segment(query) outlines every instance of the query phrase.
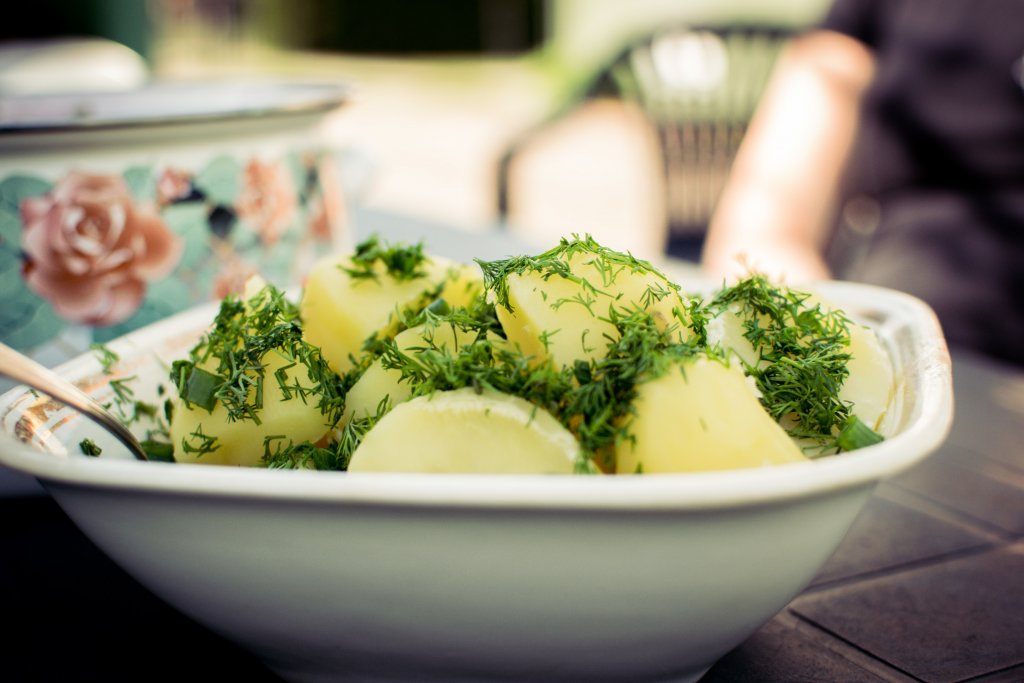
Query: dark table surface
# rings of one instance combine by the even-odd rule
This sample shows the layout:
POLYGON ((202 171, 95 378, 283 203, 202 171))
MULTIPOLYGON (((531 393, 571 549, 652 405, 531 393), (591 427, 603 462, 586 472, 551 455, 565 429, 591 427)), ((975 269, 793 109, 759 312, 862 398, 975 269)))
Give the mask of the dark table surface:
MULTIPOLYGON (((951 435, 939 452, 908 472, 881 484, 831 561, 808 588, 771 621, 723 659, 702 679, 702 683, 747 682, 767 683, 893 681, 1006 683, 1024 681, 1024 371, 954 352, 956 415, 951 435)), ((90 542, 46 495, 30 493, 0 497, 0 603, 6 635, 0 637, 0 681, 76 681, 207 680, 217 676, 257 683, 279 681, 256 658, 175 611, 129 577, 90 542)), ((505 244, 498 239, 488 257, 504 255, 505 244)))

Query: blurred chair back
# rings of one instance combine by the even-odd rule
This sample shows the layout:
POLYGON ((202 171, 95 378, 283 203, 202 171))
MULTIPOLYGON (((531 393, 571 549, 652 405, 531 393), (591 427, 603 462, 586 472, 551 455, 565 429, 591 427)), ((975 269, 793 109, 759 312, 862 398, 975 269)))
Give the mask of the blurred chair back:
POLYGON ((659 32, 626 49, 607 70, 608 85, 622 98, 638 103, 657 132, 664 164, 669 242, 666 249, 685 257, 698 257, 705 231, 749 122, 761 96, 780 49, 792 35, 791 29, 761 26, 726 26, 722 27, 681 27, 659 32))
MULTIPOLYGON (((665 188, 668 243, 665 249, 671 254, 696 261, 710 219, 736 153, 781 48, 793 34, 794 28, 731 25, 700 27, 690 25, 660 30, 626 47, 590 81, 581 98, 614 97, 637 104, 656 131, 662 158, 665 188)), ((519 140, 507 150, 498 167, 498 218, 506 219, 509 204, 508 169, 513 157, 528 141, 519 140)), ((563 115, 572 107, 565 107, 559 115, 563 115)))

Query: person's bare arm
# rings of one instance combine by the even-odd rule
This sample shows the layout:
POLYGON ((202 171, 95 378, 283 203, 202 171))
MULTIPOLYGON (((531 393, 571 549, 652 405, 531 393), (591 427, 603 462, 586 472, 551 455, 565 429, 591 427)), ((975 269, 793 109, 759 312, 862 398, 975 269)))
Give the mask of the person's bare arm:
POLYGON ((836 193, 857 129, 860 100, 874 72, 872 53, 859 42, 835 32, 818 31, 799 37, 782 54, 735 161, 731 174, 709 227, 702 260, 705 271, 714 277, 732 279, 754 270, 792 283, 830 277, 822 252, 835 202, 836 193))

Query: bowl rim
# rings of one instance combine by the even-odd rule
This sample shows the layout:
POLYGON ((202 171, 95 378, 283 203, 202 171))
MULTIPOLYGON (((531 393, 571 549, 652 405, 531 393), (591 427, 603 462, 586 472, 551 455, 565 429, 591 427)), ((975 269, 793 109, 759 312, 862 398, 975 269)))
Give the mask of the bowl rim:
POLYGON ((350 84, 338 81, 284 80, 261 79, 257 80, 230 80, 154 81, 130 90, 108 92, 56 93, 12 96, 0 105, 0 139, 36 133, 53 133, 101 130, 120 130, 215 123, 228 121, 316 115, 329 112, 348 102, 352 92, 350 84), (154 97, 173 97, 180 103, 188 96, 194 104, 171 113, 161 108, 145 109, 154 97), (247 102, 242 99, 231 99, 228 104, 215 99, 232 90, 239 96, 257 97, 247 102), (107 108, 97 113, 97 104, 107 108))
MULTIPOLYGON (((8 432, 8 419, 0 433, 0 464, 37 478, 42 484, 178 495, 304 503, 433 507, 469 507, 481 509, 612 510, 622 511, 699 510, 748 507, 822 495, 858 487, 869 486, 920 461, 939 447, 950 430, 953 414, 951 358, 935 314, 924 302, 908 294, 870 285, 833 281, 812 286, 844 308, 851 301, 896 317, 913 338, 917 401, 905 429, 880 443, 838 456, 762 468, 633 476, 515 475, 359 473, 283 470, 176 463, 143 462, 112 457, 59 456, 30 448, 8 432)), ((198 320, 211 320, 217 304, 210 302, 142 328, 108 344, 115 351, 186 329, 197 329, 198 320)), ((97 365, 90 353, 58 366, 57 372, 76 378, 97 365)), ((29 390, 18 386, 0 397, 0 410, 5 411, 29 390)))

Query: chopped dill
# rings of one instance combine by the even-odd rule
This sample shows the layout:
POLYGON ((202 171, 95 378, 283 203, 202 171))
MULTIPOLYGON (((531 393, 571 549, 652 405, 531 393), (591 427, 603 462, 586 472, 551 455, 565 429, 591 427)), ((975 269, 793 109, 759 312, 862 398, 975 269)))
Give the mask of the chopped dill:
MULTIPOLYGON (((681 288, 648 262, 637 258, 629 254, 613 250, 600 244, 590 234, 583 237, 574 234, 571 238, 562 238, 558 245, 536 256, 519 256, 493 261, 476 260, 482 271, 485 287, 493 293, 497 304, 511 311, 508 290, 508 276, 515 274, 520 275, 530 271, 541 273, 545 280, 557 276, 581 285, 584 291, 571 300, 590 309, 593 295, 603 292, 615 282, 621 272, 647 273, 655 276, 658 281, 657 285, 649 287, 644 296, 643 306, 648 306, 654 301, 660 300, 672 293, 678 293, 681 288), (595 283, 574 274, 571 268, 572 260, 582 256, 591 258, 586 262, 595 268, 599 281, 595 283)), ((558 306, 566 302, 560 301, 553 305, 558 306)))
MULTIPOLYGON (((112 400, 103 404, 104 408, 111 411, 125 427, 144 422, 149 425, 147 436, 139 442, 150 461, 173 461, 173 448, 166 440, 170 418, 169 414, 162 415, 158 406, 135 398, 134 390, 131 385, 139 379, 135 376, 111 378, 107 383, 113 394, 112 400)), ((94 343, 89 347, 96 352, 105 374, 110 375, 114 373, 116 364, 121 358, 106 345, 99 343, 94 343)), ((83 453, 92 456, 100 456, 102 449, 90 439, 83 439, 79 446, 83 453)), ((163 385, 158 385, 158 393, 163 393, 163 385)))
POLYGON ((248 420, 260 425, 266 381, 276 382, 286 400, 315 401, 327 424, 334 424, 341 416, 344 406, 344 386, 341 378, 328 366, 319 349, 304 340, 297 305, 289 301, 281 291, 269 284, 245 302, 232 296, 223 300, 212 328, 191 351, 189 359, 176 361, 171 367, 170 378, 185 405, 197 405, 211 412, 218 402, 225 407, 228 421, 248 420), (267 357, 271 353, 284 360, 283 367, 267 376, 267 357), (288 370, 297 368, 301 370, 290 381, 288 370), (307 382, 301 381, 299 375, 304 375, 307 382))
POLYGON ((759 355, 756 364, 744 363, 746 372, 754 378, 762 395, 762 403, 773 418, 784 423, 793 438, 812 440, 823 449, 847 449, 851 440, 837 438, 851 418, 850 406, 841 401, 839 393, 849 373, 847 366, 850 356, 849 320, 842 312, 824 310, 806 294, 771 284, 763 275, 754 274, 732 286, 723 288, 708 305, 711 317, 737 307, 743 320, 745 337, 759 355))
POLYGON ((184 453, 195 455, 198 458, 215 451, 219 447, 217 443, 217 437, 205 434, 200 423, 191 434, 181 439, 181 448, 184 453))
POLYGON ((457 309, 448 317, 432 316, 432 325, 448 324, 476 335, 476 341, 453 349, 435 344, 428 332, 422 346, 410 352, 401 351, 393 342, 383 343, 382 362, 385 368, 397 370, 416 396, 469 387, 477 391, 492 390, 519 396, 548 411, 578 437, 584 457, 576 469, 580 472, 611 471, 614 466, 611 449, 628 435, 627 418, 635 391, 635 384, 640 378, 664 372, 672 360, 690 356, 695 352, 693 347, 672 342, 672 327, 661 331, 652 315, 640 310, 612 310, 610 319, 620 333, 617 339, 608 341, 608 352, 604 357, 578 361, 572 366, 557 369, 551 362, 540 363, 522 353, 503 338, 490 334, 495 316, 483 312, 492 305, 480 304, 475 315, 457 309))
POLYGON ((422 277, 427 273, 423 269, 426 259, 422 242, 412 245, 400 245, 396 246, 384 243, 375 234, 357 245, 351 259, 352 267, 338 266, 352 278, 363 279, 377 279, 378 275, 377 263, 381 264, 389 276, 398 281, 411 280, 422 277))
POLYGON ((89 345, 90 349, 96 352, 97 358, 100 363, 104 374, 111 374, 115 365, 120 359, 119 355, 103 343, 96 342, 89 345))

